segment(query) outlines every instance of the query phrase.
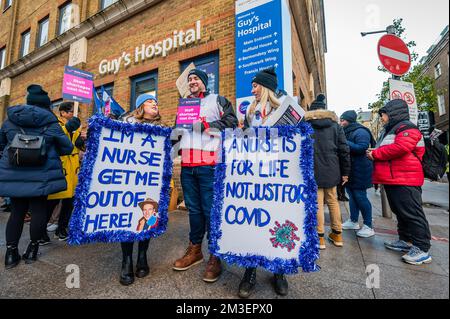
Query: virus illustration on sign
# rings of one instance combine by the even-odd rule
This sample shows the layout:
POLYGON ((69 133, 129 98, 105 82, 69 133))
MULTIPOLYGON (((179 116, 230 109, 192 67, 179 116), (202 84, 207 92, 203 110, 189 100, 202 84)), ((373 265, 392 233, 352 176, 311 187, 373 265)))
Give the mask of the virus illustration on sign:
POLYGON ((298 226, 287 220, 282 226, 278 221, 274 223, 277 226, 270 230, 270 233, 274 236, 270 239, 272 243, 273 247, 278 248, 278 247, 285 248, 290 252, 296 247, 295 241, 300 241, 300 238, 294 233, 298 230, 298 226))

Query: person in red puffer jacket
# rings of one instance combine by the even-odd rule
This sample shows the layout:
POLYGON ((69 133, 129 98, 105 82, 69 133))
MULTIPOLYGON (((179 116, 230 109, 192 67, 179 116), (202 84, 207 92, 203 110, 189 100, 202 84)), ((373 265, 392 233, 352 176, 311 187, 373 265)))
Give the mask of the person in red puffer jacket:
POLYGON ((368 158, 374 161, 373 183, 384 185, 391 210, 397 215, 399 240, 385 243, 385 247, 392 250, 409 252, 401 258, 406 262, 415 265, 430 263, 432 259, 429 254, 431 235, 429 225, 422 207, 422 186, 424 182, 424 175, 421 162, 425 151, 425 145, 423 137, 416 125, 409 121, 409 109, 407 103, 402 100, 392 100, 378 111, 384 124, 384 130, 377 144, 377 149, 367 151, 368 158))

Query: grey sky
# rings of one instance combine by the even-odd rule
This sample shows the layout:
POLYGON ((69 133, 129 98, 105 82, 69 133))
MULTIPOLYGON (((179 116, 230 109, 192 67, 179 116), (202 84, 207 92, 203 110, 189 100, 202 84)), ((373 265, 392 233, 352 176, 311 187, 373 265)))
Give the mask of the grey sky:
POLYGON ((377 54, 377 43, 382 34, 378 34, 361 37, 360 32, 382 30, 396 18, 403 18, 403 25, 406 29, 405 33, 408 41, 413 40, 417 43, 415 50, 421 58, 439 36, 441 32, 449 22, 449 0, 325 0, 325 10, 328 52, 326 56, 327 88, 328 107, 339 115, 349 109, 368 109, 368 104, 376 100, 376 96, 380 91, 383 83, 389 76, 378 71, 377 68, 380 64, 377 54))

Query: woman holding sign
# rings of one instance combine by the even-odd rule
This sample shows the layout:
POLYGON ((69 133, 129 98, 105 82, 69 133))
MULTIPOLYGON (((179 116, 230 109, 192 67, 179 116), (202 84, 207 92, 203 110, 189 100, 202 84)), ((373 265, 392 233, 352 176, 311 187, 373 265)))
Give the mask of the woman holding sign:
MULTIPOLYGON (((287 96, 285 92, 276 93, 278 84, 277 76, 274 67, 260 72, 253 78, 252 85, 252 93, 255 97, 255 99, 248 109, 245 118, 244 125, 244 129, 251 127, 265 126, 266 121, 272 116, 280 105, 282 105, 283 101, 287 96)), ((248 298, 254 289, 256 282, 256 268, 247 268, 239 286, 239 297, 244 298, 248 298)), ((274 274, 274 288, 276 293, 285 297, 288 293, 288 283, 284 274, 274 274)))
MULTIPOLYGON (((126 286, 131 285, 134 281, 134 277, 143 278, 149 274, 149 269, 146 255, 149 245, 149 239, 139 242, 138 247, 138 255, 135 274, 133 270, 133 259, 132 257, 134 242, 122 242, 121 245, 123 256, 122 266, 120 279, 120 283, 126 286)), ((129 123, 138 123, 156 125, 162 125, 161 117, 159 112, 158 101, 153 95, 143 94, 137 98, 135 110, 124 117, 123 120, 129 123)), ((157 215, 158 205, 153 199, 147 199, 147 200, 139 204, 139 205, 143 212, 143 217, 139 222, 137 231, 146 231, 153 228, 157 223, 157 215)))

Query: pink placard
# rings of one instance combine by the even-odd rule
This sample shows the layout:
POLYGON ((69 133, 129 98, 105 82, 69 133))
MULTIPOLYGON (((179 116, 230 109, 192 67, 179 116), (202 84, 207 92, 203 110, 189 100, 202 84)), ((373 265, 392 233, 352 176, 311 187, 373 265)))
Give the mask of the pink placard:
POLYGON ((79 77, 68 74, 65 74, 63 82, 63 94, 73 95, 79 97, 87 99, 91 99, 92 95, 93 81, 79 77))

